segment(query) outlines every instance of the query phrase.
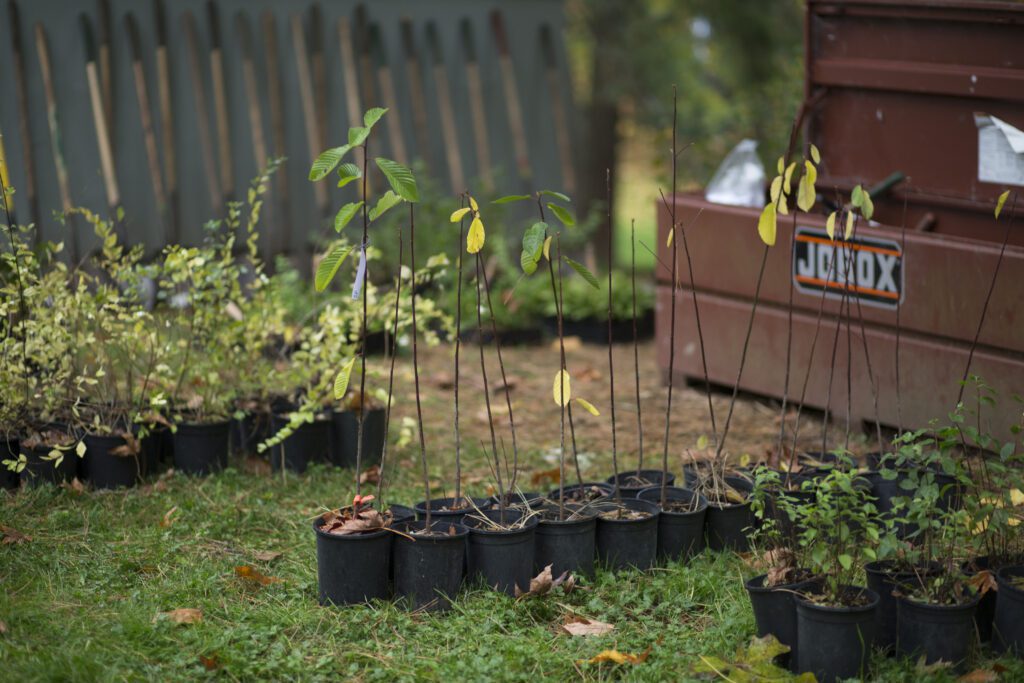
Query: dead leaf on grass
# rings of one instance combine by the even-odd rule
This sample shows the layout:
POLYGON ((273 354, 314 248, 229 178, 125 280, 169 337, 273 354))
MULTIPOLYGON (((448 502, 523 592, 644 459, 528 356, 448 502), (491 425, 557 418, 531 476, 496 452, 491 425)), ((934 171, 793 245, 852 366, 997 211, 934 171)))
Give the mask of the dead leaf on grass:
POLYGON ((211 671, 220 668, 220 662, 217 654, 213 654, 209 656, 199 655, 199 660, 206 670, 211 671))
POLYGON ((999 675, 994 669, 976 669, 957 678, 958 683, 991 683, 999 680, 999 675))
POLYGON ((590 664, 611 663, 619 665, 628 664, 637 664, 645 662, 651 651, 649 646, 645 651, 639 654, 626 653, 615 650, 605 650, 585 662, 590 664))
POLYGON ((364 507, 353 515, 350 507, 342 510, 332 510, 323 516, 323 523, 320 529, 325 533, 342 536, 381 529, 385 526, 385 519, 381 513, 371 507, 364 507))
POLYGON ((557 485, 560 479, 560 468, 554 468, 547 470, 537 471, 531 474, 531 483, 536 486, 542 484, 547 481, 557 485))
POLYGON ((253 557, 258 561, 271 562, 277 559, 282 556, 282 553, 277 551, 260 551, 255 553, 253 557))
POLYGON ((160 618, 170 621, 176 624, 192 624, 201 622, 203 617, 201 610, 194 608, 180 608, 171 611, 159 613, 155 619, 160 618))
POLYGON ((570 635, 577 636, 585 636, 604 635, 616 629, 614 625, 573 615, 561 627, 564 631, 570 635))
POLYGON ((178 510, 178 506, 174 506, 166 512, 163 517, 159 524, 162 527, 167 528, 171 526, 174 521, 173 516, 178 510))
POLYGON ((380 466, 375 464, 371 466, 362 472, 359 477, 359 484, 377 484, 380 480, 380 466))
POLYGON ((8 627, 6 623, 2 621, 0 621, 0 634, 6 634, 8 631, 8 627))
POLYGON ((537 597, 543 596, 549 593, 556 588, 561 587, 565 593, 571 592, 575 588, 576 580, 568 571, 564 572, 558 577, 554 578, 552 574, 552 565, 549 564, 534 578, 530 582, 529 590, 524 592, 516 585, 514 591, 516 598, 537 597))
POLYGON ((236 576, 248 584, 265 586, 283 581, 279 578, 265 575, 249 565, 235 566, 234 571, 236 576))
POLYGON ((0 525, 0 533, 2 533, 2 539, 1 543, 5 545, 20 544, 33 540, 31 536, 22 533, 10 527, 0 525))
POLYGON ((83 484, 77 477, 74 477, 71 482, 63 482, 59 485, 64 489, 76 493, 82 493, 86 490, 83 484))

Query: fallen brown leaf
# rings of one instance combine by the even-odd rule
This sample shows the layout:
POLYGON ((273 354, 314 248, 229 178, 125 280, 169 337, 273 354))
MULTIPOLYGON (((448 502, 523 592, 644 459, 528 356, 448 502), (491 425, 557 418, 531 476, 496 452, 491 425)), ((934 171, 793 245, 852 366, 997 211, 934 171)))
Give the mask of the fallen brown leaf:
POLYGON ((82 493, 86 490, 83 484, 77 477, 74 477, 71 482, 62 482, 60 486, 64 489, 71 491, 75 493, 82 493))
POLYGON ((353 516, 350 508, 331 511, 323 515, 324 522, 320 528, 323 532, 341 536, 382 529, 385 523, 385 519, 378 510, 369 507, 365 507, 353 516))
POLYGON ((614 625, 578 616, 572 616, 569 621, 563 624, 561 628, 567 633, 574 636, 583 636, 604 635, 616 629, 614 625))
POLYGON ((180 608, 173 610, 161 613, 157 616, 177 624, 192 624, 201 622, 203 617, 201 610, 194 608, 180 608))
POLYGON ((989 570, 983 570, 970 577, 969 582, 982 597, 989 591, 998 591, 998 586, 993 572, 989 570))
POLYGON ((359 484, 377 484, 380 480, 380 466, 375 464, 371 466, 362 472, 359 477, 359 484))
POLYGON ((538 471, 531 474, 531 483, 536 486, 548 481, 556 485, 560 479, 560 468, 552 468, 554 469, 538 471))
POLYGON ((8 627, 6 623, 2 621, 0 621, 0 634, 6 634, 8 631, 8 627))
POLYGON ((587 661, 587 663, 594 664, 606 663, 623 664, 637 664, 645 662, 650 653, 651 649, 649 646, 645 651, 639 654, 624 653, 616 650, 604 650, 594 657, 587 661))
POLYGON ((990 683, 999 680, 999 674, 995 671, 991 669, 976 669, 963 675, 957 679, 959 683, 990 683))
POLYGON ((159 524, 162 527, 166 528, 172 525, 174 521, 173 516, 178 510, 178 506, 174 506, 166 512, 163 517, 159 524))
POLYGON ((209 656, 201 655, 199 657, 200 662, 206 670, 211 671, 220 668, 220 664, 218 655, 214 654, 209 656))
POLYGON ((267 562, 271 562, 277 559, 282 556, 282 552, 272 551, 259 551, 254 554, 254 559, 261 561, 267 562))
POLYGON ((593 381, 600 380, 602 376, 601 372, 590 366, 588 366, 576 373, 576 379, 580 381, 593 381))
POLYGON ((24 543, 32 540, 31 536, 22 533, 10 527, 0 525, 0 533, 2 533, 2 539, 1 543, 5 545, 18 544, 24 543))
POLYGON ((265 575, 249 565, 244 565, 240 566, 236 566, 234 570, 237 577, 250 584, 264 586, 283 581, 279 578, 265 575))
POLYGON ((537 597, 543 596, 549 593, 555 588, 562 587, 564 592, 570 592, 575 588, 576 580, 568 571, 564 572, 558 577, 554 578, 552 574, 552 565, 549 564, 534 578, 530 582, 529 590, 524 592, 516 585, 514 591, 516 598, 537 597))

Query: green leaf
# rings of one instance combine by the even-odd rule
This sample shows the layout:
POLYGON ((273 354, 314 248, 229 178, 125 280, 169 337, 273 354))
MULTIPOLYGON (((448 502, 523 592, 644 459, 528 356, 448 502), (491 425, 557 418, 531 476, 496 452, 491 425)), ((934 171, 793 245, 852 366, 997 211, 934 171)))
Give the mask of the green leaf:
POLYGON ((547 206, 566 227, 571 227, 575 225, 575 221, 569 211, 563 207, 552 203, 548 203, 547 206))
POLYGON ((861 208, 862 205, 864 194, 863 188, 859 184, 854 187, 851 193, 851 204, 855 207, 861 208))
POLYGON ((837 558, 841 566, 845 569, 849 570, 852 566, 853 562, 853 558, 849 555, 845 554, 841 554, 837 558))
POLYGON ((315 288, 317 292, 323 292, 333 279, 342 264, 354 248, 350 245, 338 244, 319 262, 315 276, 315 288))
POLYGON ((339 232, 351 221, 363 204, 362 200, 344 205, 339 211, 336 216, 334 224, 334 229, 339 232))
POLYGON ((759 235, 763 242, 769 247, 774 245, 776 240, 777 224, 777 215, 774 203, 768 203, 765 207, 760 216, 757 227, 759 235))
POLYGON ((536 270, 538 264, 542 256, 547 227, 547 224, 543 222, 537 222, 527 229, 524 235, 522 242, 521 264, 525 275, 532 275, 536 270))
POLYGON ((313 163, 309 173, 309 180, 315 182, 320 180, 333 171, 336 166, 340 163, 345 154, 351 149, 351 144, 329 149, 321 153, 313 163))
POLYGON ((368 110, 364 115, 364 125, 366 129, 372 128, 389 109, 376 107, 368 110))
POLYGON ((361 146, 366 140, 370 132, 370 128, 360 127, 351 127, 348 132, 348 144, 350 148, 361 146))
POLYGON ((820 165, 821 161, 821 157, 820 152, 816 146, 812 143, 810 146, 810 151, 812 159, 814 163, 820 165))
POLYGON ((419 197, 415 177, 409 168, 397 162, 383 158, 376 158, 375 162, 387 179, 395 193, 405 200, 411 202, 419 202, 419 197))
POLYGON ((797 204, 800 209, 805 212, 809 212, 814 205, 816 197, 815 184, 817 176, 817 172, 813 164, 809 161, 805 161, 805 170, 798 185, 797 204))
POLYGON ((826 223, 826 231, 829 238, 833 240, 835 239, 835 228, 837 216, 837 212, 833 211, 828 217, 826 223))
POLYGON ((341 400, 346 394, 351 375, 356 359, 354 356, 343 366, 336 376, 334 384, 334 395, 336 400, 341 400))
POLYGON ((582 264, 572 259, 567 256, 563 256, 563 260, 571 267, 589 284, 596 289, 600 289, 600 286, 596 277, 582 264))
POLYGON ((862 214, 865 219, 870 220, 873 214, 874 207, 872 198, 869 193, 865 192, 863 197, 861 209, 862 214))
POLYGON ((497 199, 490 202, 493 204, 504 204, 508 203, 531 199, 529 195, 508 195, 497 199))
POLYGON ((338 166, 338 171, 339 179, 337 187, 341 188, 353 181, 362 178, 362 171, 355 163, 346 163, 338 166))
POLYGON ((998 219, 1003 208, 1008 198, 1010 192, 1011 191, 1007 190, 1000 194, 997 202, 994 213, 995 218, 998 219))
POLYGON ((377 203, 369 213, 369 219, 371 222, 375 220, 392 208, 402 202, 402 198, 389 189, 386 193, 379 198, 377 203))
POLYGON ((543 196, 549 196, 554 197, 562 201, 571 203, 572 201, 570 197, 560 192, 548 190, 542 190, 538 193, 543 196))
POLYGON ((854 212, 847 212, 846 226, 844 236, 844 240, 848 241, 852 236, 854 228, 854 212))

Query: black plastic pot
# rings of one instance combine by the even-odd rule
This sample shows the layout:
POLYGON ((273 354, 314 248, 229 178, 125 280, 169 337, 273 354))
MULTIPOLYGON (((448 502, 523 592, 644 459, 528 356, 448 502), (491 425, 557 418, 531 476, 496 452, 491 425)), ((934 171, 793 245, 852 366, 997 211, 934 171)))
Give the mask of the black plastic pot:
POLYGON ((182 423, 177 426, 173 436, 175 469, 190 475, 204 476, 225 469, 228 464, 230 422, 226 420, 212 423, 182 423))
POLYGON ((902 655, 917 658, 923 654, 926 665, 942 660, 958 667, 966 660, 976 639, 974 623, 974 616, 979 598, 975 596, 963 604, 955 605, 934 605, 902 597, 898 599, 897 634, 897 651, 902 655))
POLYGON ((140 454, 143 479, 158 474, 163 454, 164 439, 162 432, 169 431, 165 425, 153 425, 148 427, 148 432, 146 436, 140 439, 140 454))
MULTIPOLYGON (((608 326, 607 319, 603 317, 595 317, 578 320, 564 319, 562 324, 565 337, 578 336, 583 342, 591 344, 608 344, 608 326)), ((613 343, 625 343, 633 340, 633 322, 631 317, 612 321, 612 337, 613 343)), ((653 337, 654 329, 654 320, 653 309, 638 315, 637 322, 637 339, 641 340, 653 337)), ((547 332, 552 336, 558 336, 558 326, 557 317, 543 317, 542 322, 547 332)))
MULTIPOLYGON (((533 345, 542 343, 544 339, 544 334, 540 327, 534 328, 523 328, 499 330, 498 334, 502 347, 513 346, 533 345)), ((483 330, 482 336, 475 328, 463 330, 461 334, 462 341, 467 342, 487 345, 493 343, 495 334, 489 329, 483 330)))
MULTIPOLYGON (((743 503, 727 504, 709 502, 706 517, 707 548, 714 551, 733 550, 743 552, 750 548, 749 531, 757 522, 749 500, 743 503)), ((752 483, 741 477, 726 477, 726 482, 736 489, 750 493, 752 483)))
MULTIPOLYGON (((980 642, 985 643, 989 642, 992 636, 993 622, 997 601, 997 590, 990 590, 981 595, 974 617, 975 624, 980 642)), ((976 574, 981 571, 990 571, 994 574, 997 567, 992 567, 988 555, 971 559, 962 565, 962 570, 969 576, 976 574)))
POLYGON ((547 565, 552 565, 552 573, 555 578, 567 571, 579 575, 589 577, 594 575, 596 538, 596 510, 591 506, 582 506, 566 504, 565 520, 558 520, 558 505, 554 504, 546 508, 539 516, 535 536, 534 573, 540 573, 547 565))
POLYGON ((40 445, 30 449, 23 448, 22 452, 26 457, 26 465, 21 474, 21 479, 31 486, 38 486, 46 484, 58 485, 64 482, 69 482, 77 476, 79 458, 73 447, 65 451, 61 464, 56 467, 53 461, 43 459, 54 449, 47 445, 40 445))
POLYGON ((8 469, 2 462, 5 460, 17 461, 20 450, 19 439, 4 438, 0 438, 0 489, 13 490, 17 489, 20 484, 20 477, 19 473, 8 469))
POLYGON ((321 605, 345 605, 365 603, 375 599, 384 600, 389 597, 389 582, 393 532, 384 529, 365 534, 355 534, 342 536, 326 533, 321 530, 324 518, 320 517, 313 522, 317 545, 318 598, 321 605))
POLYGON ((797 643, 797 626, 795 593, 808 587, 811 582, 805 581, 768 587, 763 584, 768 575, 762 574, 747 581, 745 585, 751 604, 759 638, 771 633, 783 644, 790 647, 790 652, 780 660, 780 665, 796 661, 797 643))
POLYGON ((656 503, 635 498, 631 499, 623 498, 620 505, 631 511, 647 513, 648 516, 638 519, 617 519, 605 516, 622 508, 613 501, 606 501, 595 505, 598 511, 596 534, 597 557, 605 568, 615 571, 628 568, 647 570, 655 565, 657 557, 660 506, 656 503))
POLYGON ((479 519, 468 517, 463 522, 469 530, 468 561, 468 573, 470 580, 482 580, 486 586, 513 596, 517 587, 523 591, 527 591, 533 574, 535 538, 535 531, 538 523, 536 515, 528 517, 523 523, 524 513, 518 510, 506 509, 503 516, 501 510, 493 509, 481 512, 484 517, 493 522, 507 526, 522 522, 522 526, 503 529, 488 529, 488 524, 479 519))
MULTIPOLYGON (((893 595, 894 591, 906 592, 911 591, 920 586, 919 573, 914 571, 898 571, 891 561, 877 561, 865 564, 867 587, 879 596, 879 608, 876 613, 875 645, 882 649, 893 648, 897 645, 898 629, 898 598, 893 595)), ((919 569, 920 576, 930 576, 941 569, 936 566, 919 569)))
MULTIPOLYGON (((488 498, 468 498, 464 496, 463 499, 467 501, 465 505, 457 509, 444 509, 451 508, 455 503, 455 497, 430 499, 431 521, 440 520, 457 524, 461 524, 465 516, 470 513, 476 514, 474 507, 482 509, 488 507, 488 498)), ((426 501, 420 501, 414 505, 416 520, 425 520, 426 512, 426 501)))
POLYGON ((450 608, 450 600, 458 592, 463 576, 468 530, 465 526, 446 520, 431 523, 431 529, 436 535, 419 535, 426 527, 425 521, 411 521, 398 528, 406 535, 393 534, 394 586, 396 598, 402 599, 407 607, 412 610, 445 611, 450 608))
MULTIPOLYGON (((637 474, 636 470, 620 472, 618 476, 620 495, 625 498, 634 498, 640 491, 653 486, 662 486, 662 470, 645 469, 640 471, 640 480, 636 480, 637 474)), ((616 476, 612 475, 606 481, 614 494, 616 476)), ((667 478, 667 486, 672 486, 676 478, 674 474, 670 472, 667 478)))
POLYGON ((1015 565, 1002 568, 997 572, 998 596, 993 624, 992 641, 993 649, 997 652, 1011 652, 1019 656, 1024 655, 1024 588, 1012 585, 1011 579, 1024 577, 1024 565, 1015 565))
MULTIPOLYGON (((340 467, 355 468, 358 445, 358 412, 350 411, 333 411, 332 416, 332 445, 330 458, 332 463, 340 467)), ((364 470, 370 466, 380 464, 385 440, 385 424, 386 412, 384 408, 371 408, 366 411, 364 430, 364 444, 363 455, 360 466, 364 470)))
MULTIPOLYGON (((571 503, 593 502, 607 497, 612 491, 612 487, 606 482, 584 482, 581 484, 565 485, 564 490, 566 504, 571 503), (580 500, 580 490, 586 491, 585 500, 580 500)), ((548 497, 551 501, 558 502, 560 494, 560 490, 557 486, 548 493, 548 497)))
MULTIPOLYGON (((657 551, 660 558, 671 560, 685 560, 697 554, 704 548, 705 542, 704 528, 708 503, 704 497, 688 489, 668 486, 665 490, 666 500, 692 504, 696 498, 696 508, 689 512, 682 512, 660 509, 658 520, 658 532, 657 551)), ((661 496, 661 486, 655 486, 640 491, 637 498, 660 504, 661 496)))
POLYGON ((870 654, 874 643, 875 617, 879 602, 878 595, 869 589, 850 586, 847 590, 865 596, 867 604, 855 607, 831 607, 818 605, 799 595, 795 597, 797 621, 797 651, 795 671, 799 673, 812 672, 819 682, 829 682, 859 677, 866 678, 870 654))
MULTIPOLYGON (((285 467, 291 472, 304 473, 311 462, 320 462, 326 460, 330 451, 332 422, 325 418, 316 417, 312 423, 303 423, 279 444, 271 447, 270 463, 273 471, 280 471, 282 464, 282 454, 285 467)), ((271 432, 276 433, 289 423, 288 415, 273 414, 271 432)))
POLYGON ((249 411, 240 419, 232 420, 231 443, 231 450, 245 457, 258 457, 258 444, 270 437, 271 417, 267 411, 249 411))
POLYGON ((392 526, 396 526, 402 523, 415 520, 415 510, 407 506, 397 504, 393 504, 388 508, 392 515, 392 526))
POLYGON ((127 444, 124 437, 86 434, 84 438, 86 450, 82 463, 85 479, 91 483, 95 488, 106 489, 135 486, 141 478, 141 462, 139 455, 115 455, 110 452, 127 444))

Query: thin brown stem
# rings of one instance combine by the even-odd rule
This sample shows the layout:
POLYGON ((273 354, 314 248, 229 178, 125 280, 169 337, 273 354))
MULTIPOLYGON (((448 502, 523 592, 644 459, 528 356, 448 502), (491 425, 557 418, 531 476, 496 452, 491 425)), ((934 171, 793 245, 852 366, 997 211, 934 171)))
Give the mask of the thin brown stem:
POLYGON ((606 169, 606 211, 608 231, 607 260, 608 278, 607 315, 608 341, 608 360, 610 383, 610 414, 612 433, 612 449, 614 496, 616 503, 621 504, 621 496, 617 455, 617 437, 615 403, 615 387, 613 351, 612 278, 613 267, 611 193, 611 174, 610 169, 606 169))
MULTIPOLYGON (((385 413, 384 433, 385 437, 382 447, 381 460, 378 475, 377 492, 376 496, 378 501, 381 501, 385 475, 385 466, 393 400, 393 390, 396 359, 398 350, 397 335, 401 289, 401 265, 403 261, 403 255, 404 242, 402 235, 401 222, 398 226, 398 277, 396 282, 394 318, 391 334, 390 361, 387 396, 388 402, 385 413)), ((411 286, 415 290, 415 272, 413 270, 411 286)))
MULTIPOLYGON (((356 496, 361 495, 361 486, 360 477, 364 444, 365 408, 367 322, 368 312, 368 268, 364 262, 361 287, 362 300, 360 334, 359 338, 360 344, 359 356, 360 360, 360 388, 355 477, 356 481, 356 496)), ((368 201, 364 201, 362 205, 362 215, 363 223, 361 249, 361 259, 365 259, 368 240, 368 229, 369 225, 368 210, 368 201)), ((368 157, 368 144, 364 142, 363 149, 362 197, 367 200, 368 157)), ((429 523, 429 496, 428 494, 427 515, 429 523)))
POLYGON ((416 298, 415 275, 416 271, 414 205, 410 202, 409 207, 410 235, 410 255, 413 283, 411 287, 411 311, 413 335, 412 340, 415 394, 417 414, 417 428, 419 436, 419 440, 423 481, 425 489, 425 530, 429 532, 431 528, 431 511, 429 477, 422 412, 418 364, 418 331, 416 313, 416 298))

